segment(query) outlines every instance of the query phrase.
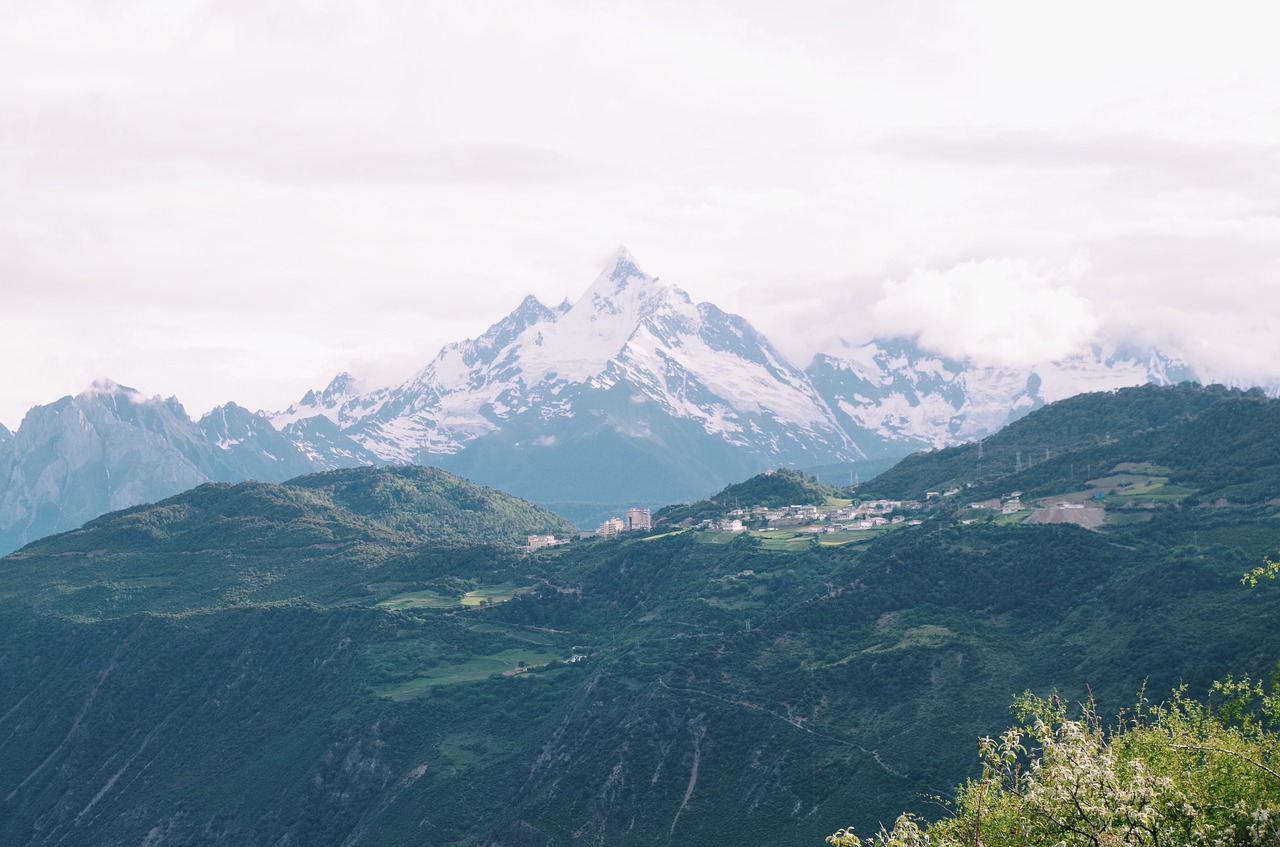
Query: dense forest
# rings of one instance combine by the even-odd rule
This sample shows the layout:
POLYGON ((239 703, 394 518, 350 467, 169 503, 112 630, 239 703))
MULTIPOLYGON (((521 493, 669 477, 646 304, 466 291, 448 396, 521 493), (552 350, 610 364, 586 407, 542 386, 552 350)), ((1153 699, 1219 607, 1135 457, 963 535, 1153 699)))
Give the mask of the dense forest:
MULTIPOLYGON (((981 801, 982 843, 1017 841, 1018 793, 1051 744, 1080 744, 1099 760, 1178 727, 1199 726, 1225 749, 1250 726, 1274 733, 1271 688, 1257 688, 1280 659, 1280 585, 1240 582, 1277 551, 1275 402, 1249 393, 1184 386, 1091 395, 1038 411, 1025 430, 988 439, 982 456, 1023 453, 1023 470, 964 478, 948 450, 919 456, 889 479, 839 492, 790 472, 760 476, 671 516, 653 531, 526 552, 517 547, 526 533, 567 531, 559 517, 433 469, 359 469, 270 485, 204 486, 160 503, 112 514, 0 560, 0 845, 113 844, 587 845, 720 844, 727 838, 758 844, 820 844, 828 836, 908 839, 913 831, 962 841, 981 801), (864 533, 833 533, 784 550, 765 532, 709 532, 680 526, 747 503, 844 501, 948 486, 960 493, 933 498, 919 519, 864 533), (1036 468, 1063 461, 1088 468, 1072 490, 1106 512, 1101 527, 1028 522, 1036 468), (1074 447, 1031 466, 1026 459, 1053 431, 1074 433, 1074 447), (1020 489, 1029 509, 1015 514, 967 506, 1020 489), (1004 745, 1014 700, 1017 740, 1004 745)), ((1042 489, 1060 496, 1055 476, 1042 489)))

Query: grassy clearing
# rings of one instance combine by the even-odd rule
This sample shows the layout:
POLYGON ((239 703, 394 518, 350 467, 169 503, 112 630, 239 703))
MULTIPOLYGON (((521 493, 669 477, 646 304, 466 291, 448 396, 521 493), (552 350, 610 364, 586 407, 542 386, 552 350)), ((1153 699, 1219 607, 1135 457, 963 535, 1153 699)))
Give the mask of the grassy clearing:
POLYGON ((902 634, 897 642, 890 647, 880 643, 864 649, 862 653, 884 653, 918 647, 936 648, 954 640, 958 637, 954 631, 946 627, 937 625, 922 625, 907 629, 902 634))
POLYGON ((690 529, 686 528, 679 529, 659 534, 646 536, 640 539, 643 542, 647 542, 670 537, 691 531, 690 529))
POLYGON ((1167 483, 1167 478, 1155 478, 1149 477, 1144 480, 1126 485, 1117 488, 1117 495, 1138 496, 1142 496, 1153 492, 1163 487, 1167 483))
POLYGON ((472 590, 460 595, 431 590, 408 592, 391 597, 375 604, 379 607, 394 610, 419 609, 439 609, 465 607, 475 607, 505 602, 516 596, 534 591, 534 586, 517 586, 511 583, 472 590))
POLYGON ((512 648, 493 654, 473 657, 464 662, 431 670, 429 674, 407 681, 378 686, 373 689, 375 694, 397 701, 416 698, 428 692, 432 687, 462 684, 482 681, 499 674, 515 670, 522 662, 529 667, 538 667, 560 657, 548 651, 529 648, 512 648))
POLYGON ((811 539, 815 535, 808 533, 782 532, 769 532, 755 535, 761 540, 763 549, 775 551, 798 551, 808 549, 811 539))
POLYGON ((1157 476, 1168 476, 1171 472, 1170 468, 1155 465, 1154 463, 1147 461, 1142 462, 1122 462, 1118 464, 1113 468, 1113 472, 1120 473, 1133 473, 1157 476))
POLYGON ((1118 491, 1114 499, 1119 499, 1123 497, 1135 497, 1145 501, 1161 503, 1170 503, 1179 502, 1194 494, 1196 490, 1182 486, 1167 484, 1153 486, 1141 491, 1126 489, 1118 491))
POLYGON ((697 533, 696 538, 699 543, 710 544, 728 544, 733 542, 736 538, 745 533, 741 532, 727 532, 706 531, 697 533))
POLYGON ((820 547, 838 547, 868 541, 884 533, 899 529, 904 523, 877 527, 865 530, 846 530, 834 533, 816 533, 792 530, 776 530, 768 531, 746 530, 742 532, 714 532, 710 531, 697 533, 696 538, 701 544, 730 544, 740 535, 746 534, 760 541, 762 549, 771 551, 792 552, 807 550, 815 538, 820 547))
POLYGON ((737 611, 758 610, 768 607, 768 602, 764 599, 758 599, 750 596, 746 597, 733 597, 729 598, 715 597, 705 597, 701 599, 710 606, 728 611, 737 611))
POLYGON ((422 590, 424 591, 409 592, 392 597, 375 604, 379 607, 395 610, 431 608, 451 608, 460 605, 458 596, 447 595, 433 590, 422 590))
POLYGON ((470 591, 463 595, 459 601, 461 605, 470 607, 506 602, 519 595, 532 592, 536 589, 531 586, 518 586, 508 583, 502 585, 486 587, 470 591))
POLYGON ((498 624, 486 622, 475 624, 467 627, 470 631, 484 633, 499 633, 515 639, 538 645, 551 646, 556 643, 556 637, 551 633, 533 630, 510 624, 498 624))

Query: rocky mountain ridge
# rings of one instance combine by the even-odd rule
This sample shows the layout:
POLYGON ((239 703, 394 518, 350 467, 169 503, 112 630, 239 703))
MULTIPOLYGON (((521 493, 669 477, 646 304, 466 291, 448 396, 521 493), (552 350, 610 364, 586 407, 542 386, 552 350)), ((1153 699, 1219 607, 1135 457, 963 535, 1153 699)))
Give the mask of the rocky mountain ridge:
POLYGON ((283 429, 317 415, 333 420, 348 437, 386 462, 428 462, 463 451, 470 443, 531 415, 552 429, 554 421, 574 416, 592 395, 624 390, 633 405, 654 404, 666 418, 689 422, 734 447, 775 456, 802 455, 820 443, 834 459, 857 460, 862 453, 837 424, 806 376, 745 320, 707 303, 695 304, 686 292, 644 273, 622 247, 577 303, 550 308, 531 297, 478 338, 447 345, 427 367, 403 384, 362 394, 349 375, 341 374, 322 392, 313 392, 271 420, 283 429))
POLYGON ((477 338, 446 345, 426 367, 403 384, 368 390, 345 372, 280 413, 253 413, 231 402, 193 422, 175 398, 151 398, 103 379, 81 393, 31 410, 16 433, 0 432, 0 552, 49 533, 69 529, 105 511, 159 499, 206 481, 281 481, 306 472, 369 464, 433 464, 557 509, 585 526, 622 504, 653 505, 696 499, 766 468, 851 465, 870 459, 881 461, 978 438, 1034 409, 1075 393, 1195 378, 1185 365, 1154 352, 1090 350, 1057 362, 1025 368, 993 368, 937 356, 907 339, 878 339, 863 344, 839 343, 799 369, 747 321, 644 272, 626 249, 621 247, 579 300, 548 307, 531 296, 477 338))

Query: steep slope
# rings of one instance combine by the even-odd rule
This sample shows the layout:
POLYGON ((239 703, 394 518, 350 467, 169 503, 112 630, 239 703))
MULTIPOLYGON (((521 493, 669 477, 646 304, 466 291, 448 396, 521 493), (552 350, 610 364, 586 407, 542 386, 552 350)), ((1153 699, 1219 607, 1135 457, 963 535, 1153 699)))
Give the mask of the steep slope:
POLYGON ((0 539, 0 550, 7 551, 39 537, 76 526, 104 512, 166 497, 205 481, 253 478, 276 481, 314 469, 313 465, 263 418, 232 404, 209 413, 196 425, 175 398, 146 398, 133 389, 100 379, 81 393, 29 411, 16 433, 0 446, 0 539))

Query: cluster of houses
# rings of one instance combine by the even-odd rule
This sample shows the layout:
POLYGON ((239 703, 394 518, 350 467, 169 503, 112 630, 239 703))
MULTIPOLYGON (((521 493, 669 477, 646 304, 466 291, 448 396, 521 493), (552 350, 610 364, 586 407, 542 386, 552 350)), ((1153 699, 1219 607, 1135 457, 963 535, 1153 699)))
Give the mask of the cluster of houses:
MULTIPOLYGON (((883 499, 863 501, 844 506, 824 506, 797 504, 779 507, 755 506, 728 510, 721 516, 703 520, 697 528, 710 532, 739 532, 749 529, 762 532, 788 530, 793 532, 828 533, 871 530, 881 526, 903 524, 910 526, 920 525, 922 521, 911 517, 911 513, 929 509, 927 501, 954 496, 960 492, 959 487, 948 491, 928 491, 924 505, 920 501, 883 499)), ((614 538, 625 532, 652 529, 652 518, 648 508, 629 508, 623 517, 612 517, 601 523, 594 533, 584 531, 583 536, 614 538)), ((970 510, 997 510, 1004 515, 1011 515, 1032 507, 1023 504, 1021 491, 1014 491, 998 498, 967 504, 970 510)), ((565 543, 571 540, 550 535, 529 535, 526 549, 530 551, 565 543)), ((1063 501, 1052 507, 1060 511, 1085 511, 1084 503, 1063 501)), ((1100 493, 1093 496, 1099 500, 1104 496, 1100 493)), ((975 520, 962 520, 967 524, 975 520)))
POLYGON ((596 531, 596 537, 607 538, 614 537, 625 531, 642 530, 647 531, 652 528, 652 522, 650 510, 645 508, 629 508, 625 514, 625 518, 612 517, 601 523, 596 531))
MULTIPOLYGON (((881 526, 898 524, 919 525, 922 521, 909 518, 907 514, 924 508, 919 501, 881 499, 865 501, 841 507, 823 507, 806 504, 796 504, 779 507, 756 506, 729 510, 723 516, 702 521, 700 529, 713 532, 739 532, 749 528, 760 531, 790 530, 794 532, 827 533, 870 530, 881 526)), ((594 533, 587 532, 582 535, 606 539, 616 537, 625 532, 638 530, 647 531, 653 527, 649 508, 629 508, 623 517, 611 517, 600 524, 594 533)), ((530 552, 549 547, 568 543, 570 539, 547 535, 529 535, 526 550, 530 552)))
MULTIPOLYGON (((627 508, 624 517, 611 517, 600 524, 594 535, 601 538, 614 538, 623 532, 639 530, 647 531, 652 528, 652 518, 649 508, 627 508)), ((548 547, 569 543, 570 538, 559 538, 553 535, 528 535, 525 550, 531 552, 548 547)))
POLYGON ((982 509, 999 510, 1003 516, 1014 514, 1026 508, 1021 501, 1022 491, 1015 491, 996 499, 974 502, 969 504, 968 509, 982 509))
MULTIPOLYGON (((874 500, 842 507, 825 507, 803 504, 772 508, 762 506, 730 510, 723 518, 704 520, 702 528, 710 531, 739 532, 750 526, 764 531, 787 529, 817 533, 874 529, 879 526, 908 522, 907 517, 899 513, 920 510, 918 501, 874 500)), ((913 526, 920 521, 909 521, 913 526)))

